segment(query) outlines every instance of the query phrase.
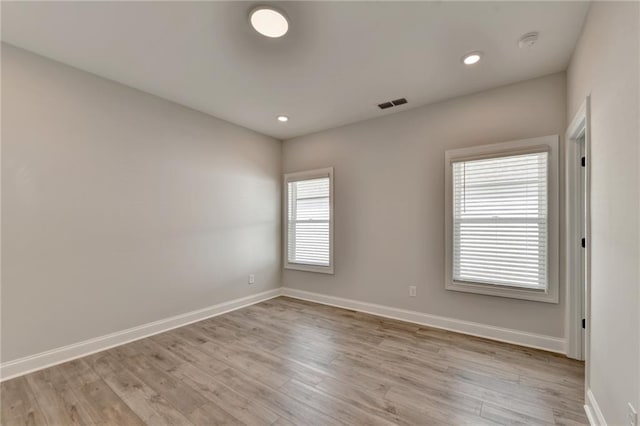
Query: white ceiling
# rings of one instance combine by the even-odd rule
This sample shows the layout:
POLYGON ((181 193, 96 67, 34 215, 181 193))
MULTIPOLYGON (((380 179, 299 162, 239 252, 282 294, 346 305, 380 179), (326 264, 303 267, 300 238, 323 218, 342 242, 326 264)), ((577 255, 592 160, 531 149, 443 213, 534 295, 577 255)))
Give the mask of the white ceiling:
POLYGON ((273 2, 290 17, 290 32, 281 39, 270 39, 260 36, 248 25, 248 13, 254 2, 18 2, 2 1, 2 39, 6 42, 272 136, 284 139, 433 102, 559 71, 566 69, 588 8, 585 2, 273 2), (540 31, 540 41, 530 50, 518 49, 517 42, 520 36, 529 31, 540 31), (475 50, 484 51, 483 59, 477 66, 465 67, 459 62, 462 54, 475 50), (406 96, 409 104, 382 111, 377 108, 377 103, 406 96), (280 113, 291 116, 289 123, 279 123, 276 118, 280 113))

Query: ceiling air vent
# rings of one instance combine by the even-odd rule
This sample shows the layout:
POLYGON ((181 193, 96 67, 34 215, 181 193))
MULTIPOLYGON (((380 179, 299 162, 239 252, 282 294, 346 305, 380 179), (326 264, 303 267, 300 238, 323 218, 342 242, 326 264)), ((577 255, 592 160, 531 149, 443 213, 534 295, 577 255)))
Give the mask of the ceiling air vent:
POLYGON ((400 98, 398 99, 378 104, 379 109, 385 109, 401 105, 408 103, 407 102, 406 98, 400 98))

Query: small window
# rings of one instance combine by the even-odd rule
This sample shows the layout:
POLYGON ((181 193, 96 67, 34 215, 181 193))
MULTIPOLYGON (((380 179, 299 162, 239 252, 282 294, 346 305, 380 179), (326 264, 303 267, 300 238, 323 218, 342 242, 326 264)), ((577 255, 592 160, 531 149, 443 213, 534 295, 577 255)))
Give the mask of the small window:
POLYGON ((333 273, 333 168, 327 168, 305 172, 286 174, 284 178, 285 208, 285 254, 285 268, 314 272, 333 273))
POLYGON ((537 139, 447 152, 447 165, 449 176, 447 180, 448 203, 447 250, 447 289, 545 301, 557 301, 557 218, 555 212, 557 205, 557 168, 552 166, 557 144, 546 138, 537 139), (543 144, 541 139, 549 140, 543 144))

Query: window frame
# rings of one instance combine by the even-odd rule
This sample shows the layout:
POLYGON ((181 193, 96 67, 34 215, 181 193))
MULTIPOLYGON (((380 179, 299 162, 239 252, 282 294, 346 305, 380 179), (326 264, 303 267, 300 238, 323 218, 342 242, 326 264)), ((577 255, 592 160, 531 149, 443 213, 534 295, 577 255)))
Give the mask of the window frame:
POLYGON ((559 228, 559 163, 558 159, 559 139, 558 135, 541 137, 445 151, 445 289, 447 290, 550 303, 559 303, 559 245, 560 241, 559 228), (548 172, 547 176, 548 192, 548 217, 547 221, 548 231, 548 258, 547 271, 548 277, 547 288, 543 290, 464 281, 457 281, 453 279, 453 201, 453 162, 486 158, 491 158, 530 153, 548 151, 548 172))
POLYGON ((327 167, 318 169, 284 174, 283 181, 283 257, 284 269, 330 274, 334 274, 334 186, 333 167, 327 167), (329 266, 312 265, 296 263, 290 263, 288 253, 289 244, 288 235, 288 218, 289 214, 288 207, 288 200, 289 196, 288 183, 298 181, 314 179, 325 177, 329 177, 329 266))

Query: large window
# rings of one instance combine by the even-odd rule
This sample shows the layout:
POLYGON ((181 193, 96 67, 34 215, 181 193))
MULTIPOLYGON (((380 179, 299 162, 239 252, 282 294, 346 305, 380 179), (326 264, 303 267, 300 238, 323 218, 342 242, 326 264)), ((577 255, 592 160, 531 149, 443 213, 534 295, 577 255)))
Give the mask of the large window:
POLYGON ((557 190, 557 171, 551 162, 555 160, 554 143, 548 138, 537 139, 448 152, 447 166, 450 176, 447 180, 448 208, 448 289, 546 301, 557 301, 556 277, 557 271, 555 259, 557 230, 555 213, 557 190))
POLYGON ((285 268, 316 272, 333 273, 333 168, 329 168, 285 175, 285 254, 285 268))

